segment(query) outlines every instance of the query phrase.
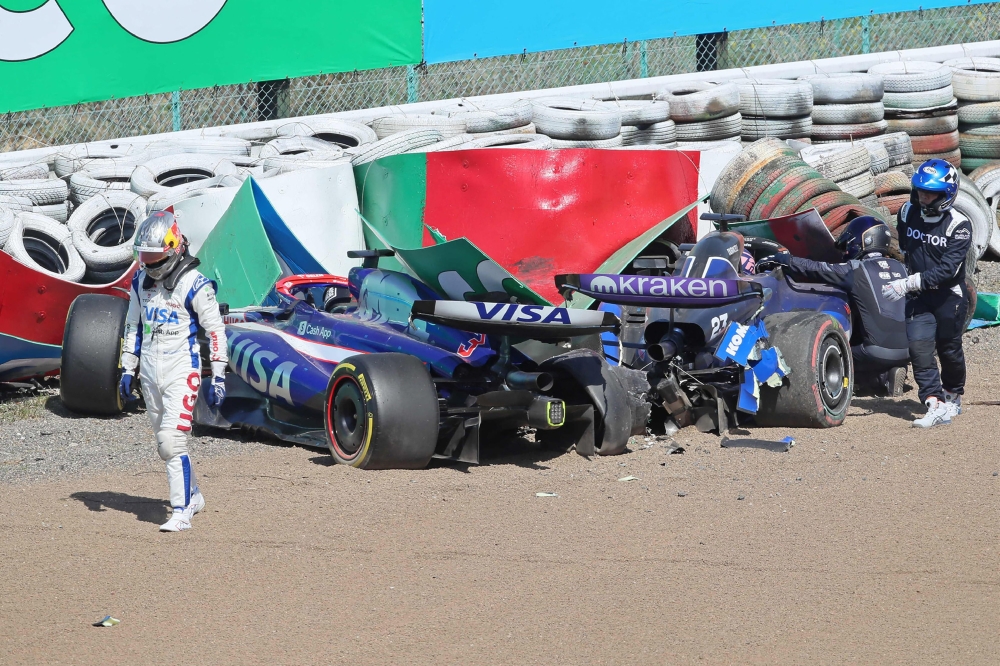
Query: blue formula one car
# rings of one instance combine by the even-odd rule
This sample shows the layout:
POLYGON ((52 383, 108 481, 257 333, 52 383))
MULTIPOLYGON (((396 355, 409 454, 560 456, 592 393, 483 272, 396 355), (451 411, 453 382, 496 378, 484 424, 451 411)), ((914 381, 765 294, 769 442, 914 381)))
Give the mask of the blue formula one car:
MULTIPOLYGON (((336 462, 366 469, 425 467, 432 458, 478 463, 480 436, 531 427, 544 445, 576 450, 583 455, 622 453, 631 434, 645 431, 650 406, 642 399, 646 376, 623 367, 613 367, 602 356, 599 334, 619 331, 619 321, 612 313, 516 303, 504 292, 473 295, 469 301, 449 301, 409 274, 378 268, 378 258, 393 251, 376 250, 350 253, 365 260, 364 266, 352 269, 346 279, 327 275, 284 277, 274 286, 279 305, 224 311, 230 356, 226 398, 217 411, 208 408, 203 395, 194 409, 194 421, 205 426, 260 431, 286 441, 328 448, 336 462)), ((87 405, 67 405, 78 411, 113 413, 122 409, 115 396, 125 300, 98 296, 99 301, 75 303, 67 322, 65 350, 86 350, 90 367, 87 405)), ((63 390, 64 396, 82 392, 63 390)))
POLYGON ((847 294, 830 286, 795 282, 766 257, 786 250, 772 239, 747 237, 732 231, 714 231, 689 248, 675 248, 664 256, 639 258, 634 264, 638 275, 558 275, 555 284, 567 298, 578 292, 604 303, 603 308, 620 314, 623 323, 620 336, 605 334, 608 356, 618 357, 624 365, 647 372, 649 399, 655 406, 654 416, 673 420, 679 428, 693 424, 703 431, 726 432, 731 426, 754 422, 760 426, 831 427, 843 422, 853 394, 853 369, 850 343, 851 315, 847 294), (740 257, 746 249, 757 259, 752 274, 740 274, 740 257))

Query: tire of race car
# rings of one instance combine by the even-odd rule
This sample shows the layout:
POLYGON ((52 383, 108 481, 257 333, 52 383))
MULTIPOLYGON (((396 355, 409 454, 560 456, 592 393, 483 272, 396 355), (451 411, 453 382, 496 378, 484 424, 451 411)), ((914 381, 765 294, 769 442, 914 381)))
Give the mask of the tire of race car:
POLYGON ((951 132, 933 135, 911 136, 911 143, 914 153, 924 154, 949 152, 959 148, 959 132, 956 130, 951 132))
POLYGON ((609 100, 607 103, 618 107, 622 117, 622 126, 644 126, 664 122, 670 119, 670 107, 669 102, 662 100, 609 100))
POLYGON ((236 176, 237 168, 233 162, 222 156, 201 154, 184 154, 160 156, 135 168, 130 181, 132 191, 147 199, 156 194, 167 191, 172 187, 215 177, 224 176, 236 176))
POLYGON ((874 177, 875 187, 874 193, 878 196, 882 196, 892 194, 900 194, 904 193, 908 194, 912 188, 910 177, 898 172, 886 172, 888 173, 879 174, 874 177))
POLYGON ((731 116, 740 110, 740 90, 735 84, 729 83, 719 85, 701 82, 693 82, 672 87, 657 98, 667 100, 670 110, 670 118, 677 123, 701 122, 731 116))
POLYGON ((773 388, 765 384, 760 387, 760 407, 756 416, 757 425, 767 427, 802 427, 825 428, 837 426, 844 422, 852 398, 854 381, 851 350, 846 334, 838 322, 830 315, 811 312, 793 312, 770 315, 764 319, 772 346, 779 348, 786 363, 794 370, 784 378, 781 387, 773 388))
POLYGON ((884 93, 883 76, 864 73, 836 73, 834 74, 819 74, 803 76, 798 79, 807 82, 813 87, 813 99, 815 105, 834 105, 872 103, 881 102, 884 93))
POLYGON ((813 126, 811 116, 806 116, 798 118, 775 119, 742 115, 741 135, 744 140, 753 141, 762 138, 772 136, 780 138, 792 138, 809 137, 813 126))
POLYGON ((780 79, 746 79, 735 81, 740 90, 740 113, 745 116, 751 116, 765 118, 799 118, 811 114, 813 107, 813 90, 809 82, 780 79))
POLYGON ((858 146, 846 144, 834 147, 819 147, 803 149, 801 153, 803 160, 814 168, 825 177, 837 182, 857 175, 871 169, 871 154, 865 146, 858 146))
POLYGON ((749 217, 754 206, 768 187, 784 173, 796 167, 809 167, 797 155, 782 155, 761 167, 746 183, 737 194, 732 207, 732 214, 742 215, 749 217))
POLYGON ((131 192, 112 191, 88 199, 75 210, 67 225, 72 235, 73 243, 90 271, 105 273, 126 267, 133 261, 132 239, 136 228, 145 217, 147 200, 131 192))
POLYGON ((122 411, 119 389, 120 372, 119 362, 126 315, 129 302, 126 298, 97 294, 83 294, 74 299, 67 314, 61 354, 60 397, 65 406, 73 412, 97 415, 114 415, 122 411))
POLYGON ((884 119, 884 106, 881 101, 874 102, 851 104, 826 104, 814 106, 811 114, 813 123, 824 125, 853 124, 878 122, 884 119))
POLYGON ((705 141, 725 139, 740 136, 742 129, 742 117, 739 112, 728 116, 700 122, 675 122, 675 133, 678 141, 705 141))
POLYGON ((307 121, 295 121, 277 127, 274 134, 279 137, 306 136, 317 138, 345 149, 355 148, 376 142, 378 138, 374 130, 366 125, 356 122, 331 118, 312 118, 307 121))
POLYGON ((875 186, 874 181, 874 177, 869 170, 837 183, 843 192, 854 196, 859 199, 873 194, 875 186))
POLYGON ((480 133, 511 130, 525 126, 531 123, 532 117, 532 110, 531 103, 527 100, 520 100, 509 105, 486 104, 474 102, 469 100, 463 100, 455 104, 433 111, 433 114, 446 116, 465 123, 469 133, 480 133))
POLYGON ((886 109, 924 109, 947 105, 954 99, 954 92, 951 85, 940 89, 915 92, 886 92, 883 102, 886 109))
POLYGON ((34 206, 57 204, 67 200, 69 192, 68 187, 62 179, 44 179, 16 180, 8 180, 0 181, 0 194, 24 197, 30 199, 34 206))
POLYGON ((775 138, 766 138, 758 141, 743 150, 732 159, 728 163, 721 171, 712 188, 710 199, 710 208, 717 213, 730 213, 735 198, 752 175, 770 161, 784 155, 797 155, 785 142, 775 138))
POLYGON ((888 123, 884 119, 876 122, 848 124, 812 125, 810 137, 815 141, 844 141, 871 137, 884 134, 888 123))
POLYGON ((606 140, 621 135, 621 113, 613 104, 599 101, 565 97, 545 98, 532 101, 532 117, 538 132, 555 139, 581 141, 606 140))
POLYGON ((957 110, 958 122, 965 124, 1000 124, 1000 102, 991 102, 987 103, 980 103, 963 106, 957 110))
POLYGON ((44 179, 48 178, 49 172, 47 163, 34 163, 29 164, 0 168, 0 180, 21 180, 44 179))
POLYGON ((641 426, 645 428, 645 423, 637 424, 633 422, 635 412, 622 378, 598 353, 588 349, 578 349, 546 359, 540 366, 541 371, 552 372, 556 381, 552 392, 554 396, 564 398, 585 394, 594 407, 595 417, 594 447, 596 455, 616 455, 624 452, 631 434, 641 426), (564 385, 565 380, 572 383, 568 386, 564 385))
POLYGON ((748 220, 760 220, 769 218, 773 210, 787 193, 807 180, 824 177, 817 171, 808 165, 792 166, 779 175, 757 198, 748 215, 748 220))
POLYGON ((771 212, 771 216, 778 217, 798 212, 807 202, 816 197, 829 192, 840 192, 839 188, 834 181, 824 178, 814 178, 804 182, 790 191, 780 200, 771 212))
POLYGON ((880 74, 883 78, 883 87, 887 95, 893 93, 921 92, 939 89, 951 84, 953 72, 951 68, 943 64, 935 62, 913 61, 898 61, 878 64, 868 70, 868 74, 880 74))
POLYGON ((337 463, 364 469, 420 469, 426 467, 434 454, 438 438, 439 416, 438 395, 429 373, 421 361, 414 356, 400 353, 379 353, 351 356, 338 363, 328 384, 324 418, 331 454, 337 463))
POLYGON ((939 159, 947 161, 957 168, 961 168, 961 160, 962 158, 960 148, 955 150, 942 153, 914 153, 913 158, 913 165, 916 167, 925 162, 932 159, 939 159))
POLYGON ((78 252, 72 244, 71 233, 66 226, 38 213, 22 212, 17 214, 17 220, 4 246, 4 250, 20 262, 36 270, 69 282, 79 282, 84 276, 86 267, 78 252))
POLYGON ((906 132, 911 138, 921 136, 949 133, 958 129, 959 120, 957 114, 938 117, 910 119, 888 119, 887 132, 906 132))

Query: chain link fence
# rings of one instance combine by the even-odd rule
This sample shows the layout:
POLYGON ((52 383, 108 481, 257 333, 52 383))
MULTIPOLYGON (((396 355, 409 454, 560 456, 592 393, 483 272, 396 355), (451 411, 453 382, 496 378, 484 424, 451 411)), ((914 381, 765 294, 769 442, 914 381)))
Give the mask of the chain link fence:
POLYGON ((828 21, 568 49, 409 67, 399 67, 198 89, 0 115, 0 150, 6 151, 154 133, 360 109, 422 101, 574 85, 906 49, 991 40, 1000 37, 1000 2, 910 12, 883 14, 828 21))

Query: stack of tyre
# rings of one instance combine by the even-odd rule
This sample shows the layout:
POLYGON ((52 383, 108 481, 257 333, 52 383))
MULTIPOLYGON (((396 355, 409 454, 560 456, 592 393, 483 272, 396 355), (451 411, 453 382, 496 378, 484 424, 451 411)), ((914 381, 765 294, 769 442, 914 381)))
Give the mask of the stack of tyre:
POLYGON ((813 94, 812 122, 811 137, 814 144, 853 140, 880 135, 886 132, 887 123, 884 119, 885 111, 883 104, 883 79, 880 75, 861 73, 812 74, 799 79, 811 85, 813 94))
POLYGON ((869 74, 877 74, 883 77, 885 94, 883 100, 889 132, 905 132, 910 136, 913 153, 913 164, 917 165, 929 159, 943 159, 960 168, 962 157, 959 147, 957 106, 952 85, 952 68, 940 63, 917 61, 898 61, 876 65, 869 70, 869 74))
POLYGON ((622 117, 621 133, 623 146, 628 147, 637 146, 642 147, 657 146, 663 148, 677 148, 676 123, 671 119, 669 102, 665 100, 647 99, 645 100, 613 100, 608 102, 617 105, 622 117))
POLYGON ((808 82, 779 79, 745 79, 736 81, 740 93, 741 136, 744 143, 751 143, 765 137, 811 141, 812 115, 814 100, 812 87, 808 82))
POLYGON ((727 164, 714 184, 710 197, 710 206, 714 212, 743 215, 750 219, 765 219, 781 216, 816 208, 827 226, 835 235, 844 224, 855 217, 865 215, 883 216, 882 212, 861 203, 857 197, 842 190, 834 180, 824 175, 815 167, 820 166, 832 174, 848 179, 868 172, 869 159, 866 150, 854 150, 847 157, 835 152, 816 162, 815 166, 808 164, 796 150, 777 138, 765 138, 754 142, 727 164))
POLYGON ((911 192, 911 176, 897 171, 892 171, 876 175, 874 179, 876 200, 878 206, 886 209, 890 215, 894 217, 902 206, 910 200, 911 192))
POLYGON ((944 62, 953 69, 953 86, 959 107, 957 116, 959 135, 959 144, 962 156, 962 168, 968 174, 977 169, 1000 161, 1000 58, 962 58, 944 62))
POLYGON ((711 142, 724 141, 739 141, 742 130, 742 117, 740 111, 740 95, 738 86, 731 83, 720 84, 693 82, 672 87, 657 95, 656 99, 669 102, 670 119, 674 122, 677 147, 684 149, 701 149, 711 142))
MULTIPOLYGON (((1000 162, 994 162, 982 166, 969 174, 969 178, 979 189, 990 206, 995 224, 997 220, 998 206, 1000 202, 1000 162)), ((1000 258, 1000 228, 993 227, 989 242, 989 251, 996 258, 1000 258)))
POLYGON ((47 163, 14 166, 0 169, 0 195, 12 200, 17 209, 46 216, 58 222, 65 222, 70 211, 69 190, 65 182, 51 177, 47 163))
POLYGON ((872 156, 867 147, 858 144, 836 143, 838 144, 810 146, 800 151, 801 158, 826 178, 835 182, 842 191, 857 198, 862 205, 876 207, 874 174, 872 170, 872 156))

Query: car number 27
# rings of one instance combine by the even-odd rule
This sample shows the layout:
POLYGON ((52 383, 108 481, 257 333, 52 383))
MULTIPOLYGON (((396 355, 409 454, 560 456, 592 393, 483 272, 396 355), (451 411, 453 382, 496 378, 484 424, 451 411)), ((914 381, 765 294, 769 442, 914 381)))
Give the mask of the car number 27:
POLYGON ((710 338, 713 339, 726 330, 728 322, 728 314, 725 313, 717 317, 713 317, 711 321, 712 328, 710 338))

